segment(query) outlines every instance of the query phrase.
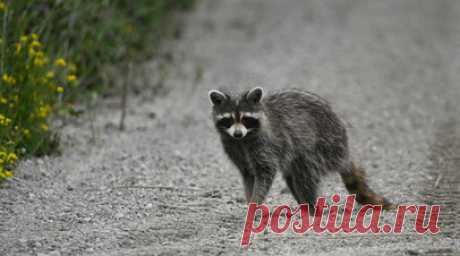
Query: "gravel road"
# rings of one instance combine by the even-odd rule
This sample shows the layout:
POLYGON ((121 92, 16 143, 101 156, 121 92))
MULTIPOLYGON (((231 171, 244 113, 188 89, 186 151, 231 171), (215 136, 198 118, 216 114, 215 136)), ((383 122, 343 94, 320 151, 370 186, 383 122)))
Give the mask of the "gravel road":
MULTIPOLYGON (((185 20, 181 38, 166 45, 170 61, 159 84, 156 59, 142 67, 151 75, 142 94, 130 97, 125 131, 121 132, 114 128, 121 114, 114 106, 115 99, 103 100, 94 111, 62 129, 63 155, 23 161, 16 172, 16 178, 4 184, 0 192, 0 255, 299 255, 460 255, 459 227, 460 157, 460 1, 407 0, 371 1, 236 0, 226 1, 203 0, 185 20), (211 123, 207 90, 225 85, 236 89, 263 86, 266 90, 295 87, 308 89, 327 98, 348 125, 352 151, 355 159, 367 169, 371 186, 395 202, 407 204, 441 204, 440 235, 419 235, 411 231, 414 222, 406 222, 404 234, 315 234, 311 232, 301 235, 289 233, 278 235, 270 233, 257 235, 247 250, 239 246, 246 209, 243 200, 243 191, 238 172, 225 157, 211 123), (161 96, 149 96, 161 86, 161 96)), ((291 195, 281 193, 284 185, 278 176, 267 203, 271 205, 283 203, 295 205, 291 195)), ((322 185, 321 195, 346 194, 338 176, 329 176, 322 185)), ((392 223, 395 213, 386 213, 383 220, 392 223)))

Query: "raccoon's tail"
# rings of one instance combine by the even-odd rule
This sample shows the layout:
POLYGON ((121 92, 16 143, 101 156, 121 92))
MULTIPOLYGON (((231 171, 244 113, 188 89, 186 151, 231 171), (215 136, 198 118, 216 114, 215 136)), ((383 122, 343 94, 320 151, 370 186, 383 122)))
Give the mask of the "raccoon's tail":
POLYGON ((387 210, 395 208, 395 206, 385 198, 375 193, 368 185, 366 179, 366 174, 363 168, 357 167, 352 162, 351 172, 347 173, 341 173, 341 176, 347 190, 352 194, 356 194, 356 201, 361 204, 382 205, 383 209, 387 210))

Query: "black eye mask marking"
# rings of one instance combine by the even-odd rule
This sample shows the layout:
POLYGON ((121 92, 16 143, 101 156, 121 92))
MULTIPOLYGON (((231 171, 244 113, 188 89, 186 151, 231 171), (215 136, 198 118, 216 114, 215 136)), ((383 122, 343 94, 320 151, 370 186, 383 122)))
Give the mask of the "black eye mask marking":
POLYGON ((257 128, 260 126, 260 123, 258 119, 257 118, 244 116, 241 120, 242 124, 248 129, 252 129, 257 128))
POLYGON ((217 120, 217 125, 220 129, 221 128, 227 129, 231 127, 233 123, 233 120, 230 118, 223 118, 218 121, 217 120))

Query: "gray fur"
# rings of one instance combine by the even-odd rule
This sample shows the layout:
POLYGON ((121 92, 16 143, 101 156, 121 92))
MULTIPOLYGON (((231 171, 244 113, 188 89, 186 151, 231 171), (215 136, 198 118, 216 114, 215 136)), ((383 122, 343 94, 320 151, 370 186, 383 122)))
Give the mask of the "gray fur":
POLYGON ((260 127, 249 131, 242 139, 235 139, 216 124, 216 128, 220 135, 225 152, 240 171, 245 189, 247 202, 263 203, 269 191, 276 173, 280 171, 298 204, 307 203, 311 206, 315 203, 317 195, 317 189, 321 176, 330 172, 349 173, 351 168, 346 131, 343 124, 324 99, 314 94, 298 90, 277 91, 263 96, 261 102, 254 102, 253 99, 258 97, 248 94, 254 89, 238 95, 232 95, 221 90, 228 98, 221 103, 213 105, 213 114, 215 122, 217 115, 230 112, 234 113, 247 112, 257 113, 260 127))

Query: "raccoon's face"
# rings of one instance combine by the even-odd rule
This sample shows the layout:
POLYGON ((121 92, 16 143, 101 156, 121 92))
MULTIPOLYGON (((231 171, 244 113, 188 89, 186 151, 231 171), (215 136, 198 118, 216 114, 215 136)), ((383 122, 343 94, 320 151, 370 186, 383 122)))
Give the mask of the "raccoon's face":
POLYGON ((263 89, 259 87, 256 87, 238 96, 231 96, 219 90, 211 90, 208 94, 213 107, 213 119, 215 123, 215 126, 220 133, 235 139, 242 139, 251 134, 255 134, 261 126, 262 110, 262 106, 261 101, 263 97, 263 89))

